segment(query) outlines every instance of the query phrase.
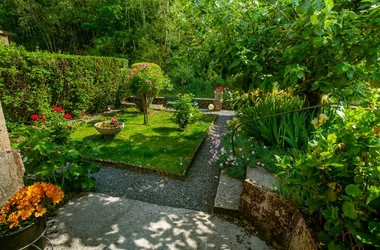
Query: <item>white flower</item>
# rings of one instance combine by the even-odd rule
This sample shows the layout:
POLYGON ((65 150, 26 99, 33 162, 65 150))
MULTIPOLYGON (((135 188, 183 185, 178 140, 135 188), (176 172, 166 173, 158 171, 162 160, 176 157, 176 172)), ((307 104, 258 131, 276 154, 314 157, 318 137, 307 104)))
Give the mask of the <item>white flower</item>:
POLYGON ((208 108, 210 111, 214 110, 214 105, 213 104, 210 104, 209 103, 208 108))

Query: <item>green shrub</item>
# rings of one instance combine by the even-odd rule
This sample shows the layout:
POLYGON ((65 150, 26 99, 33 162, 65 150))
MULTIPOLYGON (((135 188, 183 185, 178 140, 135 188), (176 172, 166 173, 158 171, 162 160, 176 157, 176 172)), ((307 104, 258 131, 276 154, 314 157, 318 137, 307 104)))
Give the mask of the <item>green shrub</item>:
POLYGON ((184 130, 187 126, 188 124, 193 123, 199 119, 202 114, 198 109, 198 108, 194 106, 193 98, 193 94, 185 94, 183 95, 178 95, 178 99, 176 101, 172 102, 173 107, 174 105, 175 111, 173 117, 175 123, 179 125, 179 130, 184 130))
POLYGON ((33 112, 40 112, 45 106, 60 106, 73 114, 77 115, 83 112, 93 112, 106 110, 109 105, 117 105, 116 101, 120 101, 120 86, 125 87, 125 79, 128 62, 127 60, 102 57, 76 56, 60 54, 54 54, 43 52, 28 52, 22 47, 0 45, 0 95, 7 121, 14 122, 18 121, 25 122, 33 112))
POLYGON ((337 110, 335 117, 329 117, 330 124, 325 124, 326 116, 322 115, 312 123, 317 127, 314 138, 310 143, 307 151, 295 151, 294 157, 286 156, 282 158, 278 157, 279 164, 284 170, 279 174, 282 178, 281 189, 284 195, 290 196, 301 206, 308 208, 308 211, 321 220, 324 230, 318 234, 319 240, 331 249, 372 249, 380 247, 380 169, 379 165, 380 159, 380 110, 374 109, 355 108, 357 109, 337 110))
POLYGON ((163 73, 158 65, 153 63, 137 63, 132 65, 129 75, 127 78, 127 86, 135 97, 135 102, 140 111, 144 113, 144 124, 148 124, 148 108, 159 91, 166 88, 170 88, 170 83, 167 77, 163 73))
POLYGON ((47 109, 40 113, 33 114, 30 118, 32 125, 22 126, 14 130, 11 134, 13 141, 18 142, 13 144, 14 147, 20 150, 23 157, 26 173, 35 175, 38 180, 47 181, 60 186, 64 191, 85 190, 94 190, 96 186, 95 178, 87 175, 96 172, 100 169, 84 159, 81 152, 90 150, 89 146, 82 143, 75 142, 68 140, 70 135, 77 125, 71 121, 71 115, 63 111, 62 107, 53 107, 53 109, 47 109))
MULTIPOLYGON (((303 148, 307 147, 310 132, 312 128, 309 121, 312 116, 313 115, 306 111, 295 112, 267 118, 254 121, 245 124, 244 128, 247 132, 249 136, 253 136, 256 139, 261 141, 266 145, 276 146, 284 148, 286 147, 303 148)), ((244 122, 255 119, 262 118, 266 116, 278 114, 289 111, 301 109, 304 105, 304 101, 290 92, 280 91, 274 91, 270 93, 257 90, 243 95, 242 97, 235 102, 234 106, 238 107, 237 112, 240 122, 244 122)))

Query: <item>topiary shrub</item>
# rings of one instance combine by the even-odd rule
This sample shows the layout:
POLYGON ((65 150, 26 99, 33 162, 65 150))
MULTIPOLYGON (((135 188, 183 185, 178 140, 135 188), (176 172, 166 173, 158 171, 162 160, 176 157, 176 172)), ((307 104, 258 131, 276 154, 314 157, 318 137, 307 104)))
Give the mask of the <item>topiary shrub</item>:
POLYGON ((166 88, 172 88, 169 80, 163 73, 161 69, 157 64, 151 63, 136 63, 132 65, 132 66, 126 82, 127 87, 135 97, 135 103, 140 111, 144 113, 144 124, 148 124, 148 108, 159 91, 166 88))

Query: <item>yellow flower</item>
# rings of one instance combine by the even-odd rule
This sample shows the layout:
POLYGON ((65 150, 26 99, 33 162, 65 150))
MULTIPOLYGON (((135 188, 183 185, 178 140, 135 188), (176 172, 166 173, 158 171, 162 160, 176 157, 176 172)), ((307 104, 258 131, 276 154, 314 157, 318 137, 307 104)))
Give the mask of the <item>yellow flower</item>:
POLYGON ((315 118, 310 122, 313 124, 314 128, 318 128, 320 126, 317 119, 315 118))

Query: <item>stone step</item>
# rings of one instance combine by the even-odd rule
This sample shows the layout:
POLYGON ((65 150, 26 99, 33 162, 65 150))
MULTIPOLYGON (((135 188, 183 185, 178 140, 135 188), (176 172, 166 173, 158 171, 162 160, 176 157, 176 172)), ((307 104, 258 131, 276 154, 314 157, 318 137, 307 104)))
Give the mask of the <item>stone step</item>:
POLYGON ((214 207, 213 212, 218 213, 225 213, 233 215, 238 213, 239 204, 243 186, 241 180, 237 180, 232 178, 222 171, 220 177, 217 192, 214 203, 214 207))
POLYGON ((252 183, 265 187, 271 190, 277 190, 279 187, 279 179, 273 175, 263 168, 261 167, 256 167, 254 168, 248 167, 246 171, 246 179, 250 179, 252 183))

